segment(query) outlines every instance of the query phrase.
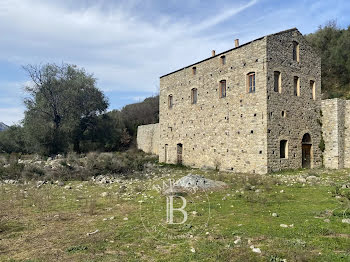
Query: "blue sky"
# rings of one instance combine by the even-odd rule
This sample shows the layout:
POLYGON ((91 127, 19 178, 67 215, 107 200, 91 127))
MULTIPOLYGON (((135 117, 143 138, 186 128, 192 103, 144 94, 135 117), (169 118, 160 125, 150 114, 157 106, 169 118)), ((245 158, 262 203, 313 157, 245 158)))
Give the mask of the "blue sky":
POLYGON ((0 0, 0 121, 10 125, 16 123, 23 118, 24 107, 22 102, 25 95, 22 88, 29 82, 29 78, 22 69, 22 65, 52 63, 72 63, 84 68, 98 79, 97 85, 109 97, 110 109, 118 109, 127 104, 137 102, 158 92, 160 76, 210 56, 213 49, 219 52, 232 48, 235 38, 239 38, 241 44, 264 35, 295 27, 305 34, 316 31, 319 26, 332 19, 336 19, 339 27, 347 27, 350 23, 350 0, 318 1, 300 0, 288 1, 266 0, 234 1, 222 0, 211 1, 189 0, 184 1, 176 0, 153 1, 147 0, 19 0, 0 0))

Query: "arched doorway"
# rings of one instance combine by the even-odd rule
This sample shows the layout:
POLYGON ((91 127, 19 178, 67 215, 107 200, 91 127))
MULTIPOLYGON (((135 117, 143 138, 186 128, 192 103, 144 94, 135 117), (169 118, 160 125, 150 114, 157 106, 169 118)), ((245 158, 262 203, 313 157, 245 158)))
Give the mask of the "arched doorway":
POLYGON ((311 168, 312 160, 312 144, 311 137, 309 133, 305 133, 302 139, 302 168, 311 168))

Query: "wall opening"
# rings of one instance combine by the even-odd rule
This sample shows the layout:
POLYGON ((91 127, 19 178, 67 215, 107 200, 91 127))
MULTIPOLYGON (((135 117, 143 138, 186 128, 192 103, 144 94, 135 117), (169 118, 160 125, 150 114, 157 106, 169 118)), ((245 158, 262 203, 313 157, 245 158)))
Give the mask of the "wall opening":
POLYGON ((169 109, 173 108, 173 97, 174 96, 170 95, 168 97, 168 107, 169 109))
POLYGON ((298 76, 294 76, 294 96, 300 96, 300 78, 298 76))
POLYGON ((300 61, 299 50, 300 52, 299 43, 295 41, 294 41, 293 42, 293 60, 298 62, 300 61))
POLYGON ((277 92, 281 93, 281 73, 278 71, 274 71, 274 91, 277 92))
POLYGON ((191 102, 192 104, 196 104, 197 102, 197 88, 193 88, 191 91, 191 102))
POLYGON ((288 141, 286 140, 281 140, 280 143, 280 158, 284 159, 288 158, 288 141))
POLYGON ((315 81, 311 80, 310 83, 310 88, 313 101, 314 100, 316 99, 316 90, 315 81))
POLYGON ((177 164, 182 165, 183 161, 182 158, 183 150, 183 146, 180 142, 178 145, 177 143, 177 164))
POLYGON ((311 168, 312 166, 312 144, 311 137, 309 133, 305 133, 302 139, 302 168, 311 168))
POLYGON ((222 98, 226 97, 226 80, 221 80, 219 84, 219 89, 220 95, 219 93, 220 98, 222 98))
POLYGON ((165 152, 164 150, 165 155, 164 162, 167 163, 168 161, 168 144, 165 144, 165 148, 164 146, 165 152))
POLYGON ((255 91, 255 72, 251 72, 247 74, 247 92, 250 93, 254 93, 255 91))
POLYGON ((221 64, 224 65, 226 64, 226 56, 222 55, 224 56, 219 57, 221 58, 221 64))

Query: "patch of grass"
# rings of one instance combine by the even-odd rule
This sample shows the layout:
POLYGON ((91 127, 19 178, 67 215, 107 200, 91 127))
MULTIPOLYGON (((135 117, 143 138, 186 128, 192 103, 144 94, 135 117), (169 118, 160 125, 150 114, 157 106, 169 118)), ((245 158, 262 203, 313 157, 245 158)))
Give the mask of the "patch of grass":
POLYGON ((86 246, 77 245, 79 246, 74 246, 67 248, 66 252, 67 251, 69 253, 74 253, 88 250, 88 247, 86 246))
MULTIPOLYGON (((119 183, 109 184, 97 184, 70 179, 71 190, 48 183, 36 189, 35 184, 15 185, 0 185, 0 234, 1 238, 0 261, 25 261, 28 257, 35 261, 147 261, 296 261, 350 261, 350 241, 348 225, 341 222, 347 203, 344 195, 345 189, 339 188, 337 194, 340 198, 335 198, 333 192, 336 184, 342 185, 348 178, 348 170, 336 171, 315 170, 322 178, 327 178, 328 184, 313 183, 304 185, 280 182, 292 174, 309 175, 309 170, 301 170, 296 173, 279 173, 268 175, 247 175, 211 170, 201 170, 172 166, 156 166, 147 170, 152 176, 142 179, 126 176, 119 183), (222 191, 191 194, 184 196, 187 200, 186 210, 189 218, 184 225, 163 225, 166 218, 166 198, 154 189, 168 178, 177 179, 189 173, 199 174, 209 178, 226 182, 229 186, 222 191), (260 248, 262 254, 254 253, 250 247, 260 248), (183 235, 180 239, 166 237, 170 233, 176 236, 183 235), (282 228, 280 224, 287 224, 288 228, 282 228), (108 196, 102 197, 102 192, 107 192, 108 196), (210 219, 207 211, 210 204, 210 219), (238 243, 234 243, 238 238, 242 240, 238 243), (149 231, 143 226, 147 223, 149 231), (143 221, 142 216, 149 219, 143 221), (277 217, 271 216, 275 212, 277 217)), ((100 158, 107 160, 100 167, 112 165, 110 155, 100 158)), ((67 159, 67 163, 76 169, 73 155, 71 161, 67 159)), ((181 206, 180 199, 174 206, 181 206)), ((346 210, 345 216, 350 215, 346 210)))

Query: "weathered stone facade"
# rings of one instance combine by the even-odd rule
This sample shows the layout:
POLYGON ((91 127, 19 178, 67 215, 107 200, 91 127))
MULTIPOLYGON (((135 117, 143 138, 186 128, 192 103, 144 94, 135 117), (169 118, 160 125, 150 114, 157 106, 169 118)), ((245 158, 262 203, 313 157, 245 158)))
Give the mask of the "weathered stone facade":
POLYGON ((268 150, 267 154, 268 164, 268 171, 275 171, 283 169, 296 168, 302 168, 302 139, 305 134, 310 134, 311 138, 311 167, 319 167, 322 163, 321 152, 319 148, 319 144, 321 139, 321 115, 320 111, 321 103, 321 59, 312 49, 301 34, 296 29, 278 34, 267 36, 267 55, 268 59, 267 66, 267 113, 268 117, 267 130, 268 150), (288 158, 280 158, 280 140, 288 140, 288 158), (281 72, 281 90, 274 92, 274 71, 281 72), (299 43, 299 61, 293 61, 293 42, 299 43), (300 89, 299 95, 294 95, 294 77, 298 77, 300 89), (310 85, 310 81, 314 81, 315 85, 315 91, 310 85))
POLYGON ((320 167, 322 163, 322 153, 319 146, 322 139, 322 122, 324 130, 323 134, 326 147, 324 154, 324 166, 333 168, 350 167, 350 158, 344 157, 350 153, 350 121, 344 115, 350 113, 350 103, 338 100, 327 100, 323 102, 321 112, 321 60, 296 28, 266 36, 219 54, 164 76, 160 78, 159 162, 175 163, 179 162, 192 167, 209 167, 246 173, 264 173, 286 169, 292 169, 304 167, 320 167), (221 80, 226 80, 226 93, 222 96, 221 80), (197 95, 194 103, 192 89, 196 90, 197 95), (251 75, 255 75, 251 81, 251 75))
POLYGON ((158 124, 143 125, 138 127, 137 132, 137 143, 138 149, 139 149, 147 153, 151 153, 157 155, 159 154, 159 142, 160 144, 159 137, 160 137, 159 130, 159 124, 157 123, 158 124))
POLYGON ((334 169, 343 168, 350 168, 350 118, 349 120, 350 112, 350 101, 339 99, 328 99, 322 101, 322 108, 323 138, 325 142, 325 150, 323 155, 323 159, 325 167, 334 169))
POLYGON ((313 52, 297 29, 292 29, 272 35, 266 36, 212 57, 162 77, 160 81, 160 143, 159 158, 160 162, 176 163, 178 159, 178 144, 182 145, 182 162, 186 165, 197 167, 208 166, 237 172, 264 173, 281 169, 302 167, 302 138, 305 133, 310 133, 312 141, 312 166, 318 166, 322 163, 318 146, 321 136, 321 127, 317 121, 320 117, 320 89, 321 71, 320 58, 313 52), (248 73, 255 73, 255 92, 247 92, 248 73), (281 89, 278 93, 274 91, 274 71, 279 71, 281 76, 281 89), (294 76, 299 76, 301 89, 299 96, 294 96, 293 91, 294 76), (280 140, 288 140, 286 158, 280 159, 280 140), (293 61, 293 41, 299 43, 300 61, 293 61), (220 98, 220 80, 226 80, 226 97, 220 98), (191 103, 191 91, 193 87, 197 89, 198 100, 196 104, 191 103), (315 100, 310 95, 310 80, 315 81, 315 100), (173 100, 173 107, 169 108, 169 94, 173 100), (225 62, 221 61, 224 55, 225 62))

